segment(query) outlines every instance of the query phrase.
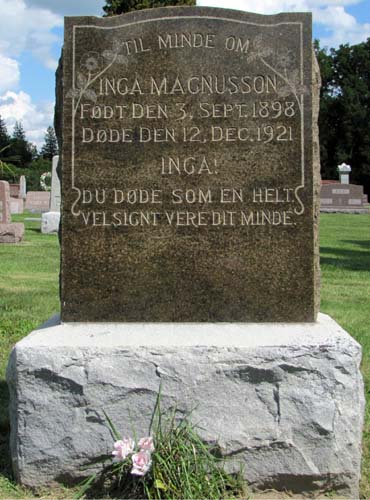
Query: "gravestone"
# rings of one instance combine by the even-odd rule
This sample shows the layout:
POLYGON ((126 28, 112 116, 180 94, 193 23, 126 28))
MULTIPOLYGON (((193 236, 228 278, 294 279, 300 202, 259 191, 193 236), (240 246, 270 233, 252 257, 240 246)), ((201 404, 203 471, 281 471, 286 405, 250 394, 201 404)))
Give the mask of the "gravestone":
POLYGON ((20 242, 23 238, 24 234, 24 223, 11 223, 11 203, 10 190, 9 183, 5 181, 0 181, 0 243, 16 243, 20 242))
POLYGON ((320 211, 329 213, 333 212, 346 213, 354 213, 365 214, 369 213, 366 195, 364 197, 363 186, 359 185, 350 184, 349 180, 349 176, 352 169, 349 165, 343 163, 338 166, 338 170, 340 181, 326 181, 322 183, 320 194, 320 211))
POLYGON ((317 195, 320 163, 313 158, 312 112, 312 58, 310 14, 282 14, 268 18, 225 11, 199 11, 180 10, 156 19, 151 12, 141 12, 139 22, 132 17, 66 18, 63 75, 64 106, 58 112, 63 123, 62 302, 62 319, 71 321, 315 321, 318 308, 317 195))
POLYGON ((56 131, 62 148, 62 228, 61 303, 63 321, 56 317, 14 346, 6 373, 10 393, 11 453, 15 477, 24 484, 37 487, 56 481, 76 481, 89 474, 84 466, 94 458, 110 453, 112 440, 103 409, 122 432, 133 427, 138 435, 147 431, 160 386, 162 409, 177 408, 180 415, 191 412, 203 440, 215 443, 233 471, 243 462, 245 477, 252 488, 272 488, 310 494, 335 491, 353 499, 358 496, 364 402, 362 378, 359 369, 362 348, 332 319, 318 312, 318 259, 317 232, 319 173, 318 114, 319 77, 311 46, 311 18, 309 14, 285 14, 265 16, 213 8, 168 8, 143 11, 105 19, 89 17, 66 18, 63 60, 57 71, 56 131))
POLYGON ((8 224, 11 222, 10 199, 10 187, 8 182, 4 181, 0 181, 0 224, 8 224))
POLYGON ((61 191, 59 178, 58 175, 57 170, 59 158, 58 154, 52 158, 52 166, 51 189, 50 212, 60 212, 61 191))
POLYGON ((41 217, 41 232, 44 234, 49 234, 53 233, 57 234, 59 230, 60 218, 60 212, 53 212, 49 212, 43 213, 41 217))
POLYGON ((58 233, 60 221, 60 202, 61 198, 60 187, 60 183, 57 171, 59 156, 55 155, 52 161, 51 191, 50 200, 50 210, 47 212, 42 214, 41 232, 45 234, 58 233))
POLYGON ((26 178, 23 174, 21 177, 20 175, 20 179, 19 186, 20 184, 19 191, 19 197, 24 200, 26 199, 27 188, 26 187, 26 178))
POLYGON ((321 188, 320 200, 321 204, 320 210, 324 212, 361 213, 370 213, 366 205, 366 197, 364 197, 363 186, 346 183, 345 184, 335 183, 330 184, 323 184, 321 188))
POLYGON ((35 213, 39 213, 48 212, 50 205, 50 192, 44 191, 28 191, 26 195, 25 209, 35 213))
POLYGON ((11 184, 9 185, 10 191, 10 206, 11 214, 19 214, 23 213, 24 203, 24 202, 20 195, 20 185, 19 183, 17 184, 11 184))
POLYGON ((22 214, 24 209, 24 200, 18 197, 17 198, 11 197, 10 200, 11 213, 14 214, 22 214))
POLYGON ((9 184, 10 197, 17 198, 19 197, 20 188, 20 184, 9 184))

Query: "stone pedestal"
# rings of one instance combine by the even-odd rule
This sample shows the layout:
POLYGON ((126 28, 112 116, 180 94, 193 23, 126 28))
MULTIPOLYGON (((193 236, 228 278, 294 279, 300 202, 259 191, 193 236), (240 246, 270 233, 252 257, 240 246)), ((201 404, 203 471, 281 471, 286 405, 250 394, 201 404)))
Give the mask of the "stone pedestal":
POLYGON ((251 487, 285 489, 297 492, 316 492, 332 490, 351 498, 358 497, 364 405, 363 383, 359 368, 362 348, 330 317, 321 314, 316 324, 244 324, 240 323, 196 324, 135 323, 127 324, 88 323, 60 324, 56 318, 18 343, 12 352, 7 373, 11 402, 11 454, 17 479, 25 485, 40 486, 56 481, 74 481, 87 473, 81 468, 96 457, 111 450, 113 441, 102 410, 106 411, 123 435, 132 435, 134 428, 139 436, 147 432, 158 389, 162 385, 162 407, 177 407, 180 413, 193 409, 193 419, 203 428, 199 431, 206 440, 217 441, 222 453, 244 463, 245 475, 251 487))
POLYGON ((10 223, 6 224, 0 224, 0 243, 16 243, 21 242, 24 236, 25 228, 23 223, 10 223))

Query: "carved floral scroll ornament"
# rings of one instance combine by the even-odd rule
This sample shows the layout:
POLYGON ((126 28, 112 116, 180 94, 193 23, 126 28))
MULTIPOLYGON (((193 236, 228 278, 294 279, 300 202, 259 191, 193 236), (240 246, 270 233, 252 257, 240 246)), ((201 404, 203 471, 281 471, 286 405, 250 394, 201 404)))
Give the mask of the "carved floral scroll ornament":
POLYGON ((121 47, 121 43, 119 39, 113 39, 112 50, 105 50, 102 54, 92 51, 85 53, 80 60, 79 70, 77 73, 76 81, 74 83, 74 88, 68 91, 66 98, 72 98, 75 100, 73 108, 73 118, 75 117, 82 98, 83 97, 92 102, 96 103, 97 99, 97 95, 95 91, 89 87, 109 69, 114 63, 123 65, 127 64, 127 57, 118 53, 121 47))
POLYGON ((247 57, 247 62, 250 63, 258 60, 282 80, 284 84, 279 90, 279 96, 284 98, 294 94, 300 112, 302 112, 302 105, 300 96, 306 93, 307 91, 306 87, 301 82, 300 73, 299 69, 295 68, 296 64, 295 56, 293 51, 288 49, 282 50, 276 54, 272 48, 265 45, 262 34, 255 36, 252 45, 252 50, 247 57), (274 55, 275 55, 276 64, 275 68, 267 59, 274 55))

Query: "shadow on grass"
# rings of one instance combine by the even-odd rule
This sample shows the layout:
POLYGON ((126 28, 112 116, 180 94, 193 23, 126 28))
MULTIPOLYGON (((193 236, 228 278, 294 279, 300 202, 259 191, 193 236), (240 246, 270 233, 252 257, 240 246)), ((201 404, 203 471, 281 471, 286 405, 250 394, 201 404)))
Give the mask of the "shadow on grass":
POLYGON ((324 246, 320 248, 320 260, 321 264, 341 268, 352 271, 369 271, 370 267, 370 252, 368 251, 370 248, 370 241, 343 241, 343 243, 350 243, 353 245, 357 245, 365 250, 361 250, 332 247, 326 247, 324 246))
POLYGON ((9 444, 10 430, 10 426, 8 413, 9 401, 9 393, 7 384, 5 380, 0 380, 0 400, 1 404, 0 417, 0 474, 1 474, 9 479, 12 479, 12 471, 10 453, 9 444))
POLYGON ((370 250, 370 240, 341 240, 342 243, 354 245, 362 247, 368 250, 370 250))

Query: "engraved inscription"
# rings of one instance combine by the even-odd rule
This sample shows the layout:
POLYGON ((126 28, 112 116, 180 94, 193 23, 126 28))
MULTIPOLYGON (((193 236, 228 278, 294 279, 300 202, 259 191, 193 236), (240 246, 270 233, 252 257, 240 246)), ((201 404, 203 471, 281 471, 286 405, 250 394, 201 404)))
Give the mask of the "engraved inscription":
POLYGON ((158 49, 168 49, 191 48, 206 48, 211 49, 215 47, 215 34, 211 33, 187 33, 159 34, 157 39, 158 41, 158 49))
POLYGON ((178 157, 161 157, 161 175, 171 175, 175 174, 180 175, 203 175, 201 174, 217 175, 217 159, 208 159, 204 156, 200 158, 191 156, 182 158, 178 157))
POLYGON ((332 189, 332 193, 335 194, 350 194, 350 190, 348 189, 332 189))
POLYGON ((276 75, 258 75, 254 76, 248 75, 239 76, 235 75, 195 75, 185 79, 178 76, 172 78, 165 76, 161 78, 157 78, 150 76, 149 81, 143 79, 126 77, 114 78, 100 78, 98 91, 100 95, 108 96, 113 95, 127 96, 154 95, 160 96, 167 95, 219 95, 248 94, 252 93, 259 94, 266 94, 277 93, 277 79, 276 75))
MULTIPOLYGON (((302 106, 297 92, 302 91, 293 70, 293 81, 289 79, 287 69, 282 73, 266 60, 273 50, 263 46, 261 38, 240 37, 230 34, 221 36, 216 33, 198 32, 160 32, 153 40, 142 36, 126 39, 115 39, 112 50, 102 54, 110 63, 104 68, 96 66, 90 61, 90 74, 86 77, 77 72, 77 80, 86 87, 85 92, 80 92, 74 108, 75 126, 78 132, 75 142, 87 147, 93 145, 116 148, 129 147, 136 145, 168 145, 198 147, 208 144, 218 147, 246 145, 253 150, 270 145, 296 144, 303 151, 300 134, 296 129, 302 116, 302 106), (198 73, 183 74, 179 67, 177 74, 167 73, 165 67, 157 74, 141 75, 128 69, 128 62, 149 53, 177 50, 190 51, 194 49, 213 50, 219 46, 229 52, 236 53, 242 72, 198 73), (261 63, 256 73, 250 69, 258 59, 261 63)), ((166 223, 199 227, 209 225, 251 226, 258 225, 296 225, 295 219, 305 211, 298 191, 302 181, 299 177, 294 186, 275 188, 267 186, 259 187, 248 185, 240 196, 234 196, 229 200, 225 190, 216 199, 219 204, 232 203, 236 210, 228 212, 200 211, 181 212, 181 216, 175 216, 175 212, 147 212, 145 216, 141 212, 115 213, 108 217, 104 210, 109 189, 104 189, 100 198, 88 190, 79 191, 77 202, 81 204, 82 210, 73 209, 73 215, 83 218, 85 224, 100 225, 120 225, 159 226, 166 223), (289 204, 290 210, 243 211, 244 199, 253 204, 272 205, 289 204), (87 214, 82 211, 93 200, 102 207, 98 214, 92 211, 87 214)), ((164 178, 181 179, 192 176, 200 178, 215 178, 230 168, 230 161, 204 155, 196 155, 191 153, 186 155, 161 155, 147 168, 164 178)), ((209 205, 215 202, 214 190, 201 188, 197 191, 174 189, 165 194, 171 205, 209 205)), ((125 198, 124 190, 113 188, 114 204, 128 203, 134 205, 163 203, 146 189, 129 190, 125 198)), ((289 66, 289 60, 280 58, 277 64, 289 66)), ((233 188, 234 195, 239 190, 233 188)))

